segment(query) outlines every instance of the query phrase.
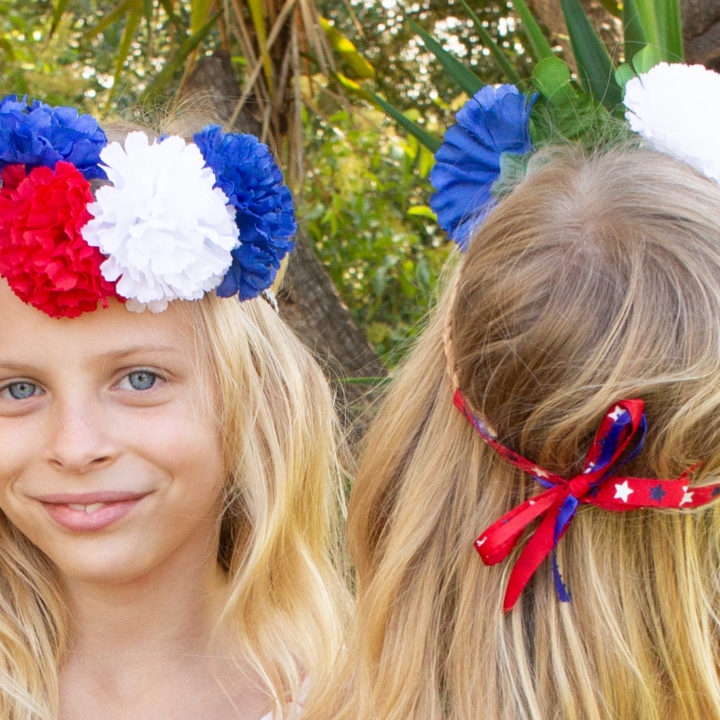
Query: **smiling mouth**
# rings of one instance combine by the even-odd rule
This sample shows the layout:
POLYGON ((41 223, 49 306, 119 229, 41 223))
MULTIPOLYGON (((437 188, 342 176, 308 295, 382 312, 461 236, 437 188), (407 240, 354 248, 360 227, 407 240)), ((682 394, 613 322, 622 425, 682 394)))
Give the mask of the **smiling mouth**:
POLYGON ((83 533, 99 531, 114 525, 131 513, 136 506, 149 494, 108 493, 101 496, 87 497, 53 495, 37 498, 47 513, 53 521, 67 530, 77 533, 83 533), (79 503, 78 500, 87 500, 79 503))

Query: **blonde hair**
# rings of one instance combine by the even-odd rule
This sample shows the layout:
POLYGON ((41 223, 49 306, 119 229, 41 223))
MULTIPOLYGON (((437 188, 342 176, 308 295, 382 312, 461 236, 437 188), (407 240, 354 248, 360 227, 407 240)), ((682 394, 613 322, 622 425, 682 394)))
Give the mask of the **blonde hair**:
MULTIPOLYGON (((202 301, 182 303, 194 322, 196 346, 211 360, 220 401, 219 418, 227 475, 218 560, 227 569, 230 594, 222 617, 235 631, 254 668, 270 690, 279 717, 287 717, 289 701, 298 699, 304 676, 309 673, 313 683, 323 684, 338 650, 347 606, 345 582, 334 561, 339 559, 338 525, 342 503, 341 475, 337 459, 336 424, 331 393, 317 364, 291 331, 262 299, 239 302, 209 294, 202 301)), ((57 718, 58 678, 71 629, 53 565, 2 516, 0 520, 0 715, 5 720, 53 720, 57 718)))
POLYGON ((720 188, 681 163, 651 151, 629 148, 589 153, 567 148, 542 152, 532 160, 526 179, 495 209, 477 233, 454 278, 456 294, 446 291, 430 323, 395 381, 370 432, 350 502, 348 534, 358 576, 359 610, 346 664, 324 701, 327 711, 304 719, 438 720, 442 719, 685 720, 720 718, 720 511, 716 504, 688 511, 614 513, 583 505, 559 546, 559 562, 573 601, 563 604, 557 599, 549 562, 543 563, 511 613, 501 611, 507 579, 521 547, 500 565, 484 567, 472 541, 496 519, 543 488, 495 454, 452 405, 453 386, 446 372, 442 334, 448 312, 458 382, 473 411, 488 419, 505 445, 566 478, 578 473, 604 412, 617 400, 639 397, 645 400, 649 429, 643 453, 623 469, 623 474, 673 478, 698 459, 704 463, 692 482, 703 483, 720 475, 720 188))

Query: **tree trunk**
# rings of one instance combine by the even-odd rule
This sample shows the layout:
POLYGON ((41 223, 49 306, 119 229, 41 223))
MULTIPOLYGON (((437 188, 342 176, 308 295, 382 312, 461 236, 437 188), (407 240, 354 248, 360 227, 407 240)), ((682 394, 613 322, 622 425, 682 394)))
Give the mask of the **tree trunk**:
POLYGON ((682 12, 686 62, 703 64, 716 70, 720 69, 720 0, 682 0, 682 12))

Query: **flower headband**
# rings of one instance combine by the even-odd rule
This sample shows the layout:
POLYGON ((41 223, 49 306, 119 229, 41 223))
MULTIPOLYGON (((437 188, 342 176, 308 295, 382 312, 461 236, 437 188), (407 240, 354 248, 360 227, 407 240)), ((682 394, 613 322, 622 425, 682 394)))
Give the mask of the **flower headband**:
MULTIPOLYGON (((451 313, 457 289, 456 281, 443 334, 443 343, 448 372, 454 387, 453 403, 488 445, 506 461, 531 476, 546 489, 506 513, 478 536, 474 545, 486 565, 498 564, 510 554, 530 524, 539 520, 511 570, 503 605, 504 612, 510 610, 544 559, 552 554, 553 575, 559 600, 570 601, 570 596, 562 580, 555 551, 580 505, 589 504, 618 513, 640 508, 686 509, 706 505, 720 496, 720 484, 690 487, 688 477, 697 464, 675 479, 641 478, 618 475, 619 469, 642 451, 646 429, 643 400, 633 399, 616 402, 605 414, 589 450, 581 473, 568 479, 548 471, 504 446, 486 421, 473 414, 458 384, 453 357, 451 313)), ((472 234, 495 205, 494 186, 501 178, 508 154, 521 155, 531 150, 529 123, 535 96, 528 98, 511 85, 484 88, 462 108, 437 154, 430 180, 437 190, 430 203, 441 225, 465 252, 472 234)), ((720 141, 714 125, 718 115, 708 112, 707 97, 720 101, 720 75, 699 66, 660 64, 626 84, 624 103, 630 128, 639 133, 652 148, 684 161, 720 184, 720 141)))
POLYGON ((222 297, 238 296, 241 301, 257 296, 271 286, 284 255, 292 248, 296 227, 292 197, 267 146, 253 136, 222 132, 219 126, 208 125, 188 143, 174 135, 151 142, 143 132, 130 132, 123 145, 109 142, 96 120, 69 107, 52 107, 36 100, 31 104, 12 96, 0 102, 0 273, 18 297, 52 317, 74 317, 107 304, 111 296, 125 302, 129 310, 161 312, 172 299, 195 300, 212 290, 222 297), (90 181, 109 181, 92 194, 90 181))
MULTIPOLYGON (((497 87, 485 86, 456 114, 456 122, 445 134, 443 143, 434 156, 436 161, 430 176, 431 183, 436 190, 429 203, 441 226, 462 250, 466 251, 472 233, 483 221, 496 204, 496 195, 515 160, 532 151, 530 132, 531 115, 537 94, 526 95, 512 84, 497 87)), ((717 122, 720 115, 720 75, 700 65, 659 63, 647 72, 632 78, 625 85, 624 104, 629 128, 640 135, 651 148, 683 161, 720 184, 720 135, 717 131, 717 122)))

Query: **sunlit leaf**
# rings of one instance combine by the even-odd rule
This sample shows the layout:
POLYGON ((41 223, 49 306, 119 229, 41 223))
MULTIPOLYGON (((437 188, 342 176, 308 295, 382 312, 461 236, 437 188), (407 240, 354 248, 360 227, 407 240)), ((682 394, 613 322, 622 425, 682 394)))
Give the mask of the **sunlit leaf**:
POLYGON ((331 46, 343 59, 352 70, 355 76, 359 78, 370 79, 375 78, 375 71, 373 67, 357 50, 354 44, 338 30, 335 26, 330 24, 326 18, 320 17, 320 23, 329 41, 331 46))
POLYGON ((271 60, 267 51, 267 31, 265 23, 265 12, 263 6, 263 0, 246 0, 249 7, 252 21, 254 27, 260 55, 263 59, 263 71, 269 87, 272 88, 273 84, 273 77, 271 60))
POLYGON ((407 215, 413 217, 421 217, 429 219, 436 221, 436 216, 429 206, 425 205, 417 205, 410 207, 407 211, 407 215))

